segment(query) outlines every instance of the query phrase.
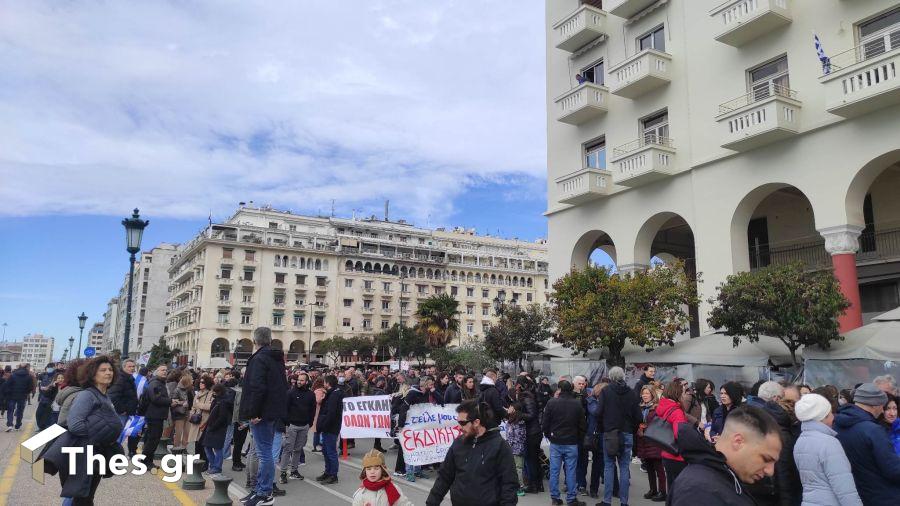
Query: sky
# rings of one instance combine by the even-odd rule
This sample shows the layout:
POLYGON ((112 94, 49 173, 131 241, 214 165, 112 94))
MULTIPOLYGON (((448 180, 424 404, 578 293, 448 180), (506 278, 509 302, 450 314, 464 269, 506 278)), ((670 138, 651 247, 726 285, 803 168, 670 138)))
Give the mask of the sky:
POLYGON ((150 222, 142 246, 189 240, 209 219, 224 220, 244 200, 301 213, 330 213, 333 200, 337 215, 382 214, 385 200, 390 200, 391 215, 427 227, 461 225, 485 233, 530 240, 546 236, 546 145, 544 6, 539 0, 401 0, 270 2, 47 2, 37 1, 7 3, 0 18, 0 323, 7 323, 6 340, 37 332, 57 337, 56 357, 71 334, 78 338, 77 314, 86 312, 89 325, 101 319, 107 300, 117 293, 128 266, 121 220, 136 206, 150 222))

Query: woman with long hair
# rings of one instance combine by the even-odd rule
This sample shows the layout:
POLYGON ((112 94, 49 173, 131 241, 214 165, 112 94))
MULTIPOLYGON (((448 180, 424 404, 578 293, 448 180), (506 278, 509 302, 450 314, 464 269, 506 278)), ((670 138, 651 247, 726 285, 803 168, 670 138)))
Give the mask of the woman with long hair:
POLYGON ((642 417, 637 434, 636 447, 636 456, 641 459, 648 476, 649 492, 644 495, 644 499, 650 499, 657 502, 665 501, 667 489, 667 482, 660 448, 648 440, 644 435, 644 430, 657 417, 656 412, 659 403, 656 389, 650 383, 642 387, 639 394, 642 417))
POLYGON ((213 381, 210 376, 205 375, 199 378, 198 385, 198 389, 194 396, 194 401, 188 419, 189 426, 188 435, 188 445, 193 444, 193 452, 205 457, 205 452, 199 442, 201 434, 200 427, 206 424, 209 416, 212 405, 212 393, 213 381))
POLYGON ((185 451, 188 441, 188 414, 190 401, 193 396, 193 380, 191 374, 183 374, 180 379, 174 391, 173 401, 177 401, 178 405, 173 405, 171 410, 174 429, 173 440, 173 452, 178 453, 185 451))
POLYGON ((475 380, 473 376, 466 376, 463 382, 462 395, 462 399, 465 400, 475 399, 478 394, 476 387, 475 380))
POLYGON ((743 403, 744 390, 742 384, 735 382, 727 382, 720 388, 720 398, 721 404, 714 412, 710 432, 710 438, 714 440, 722 433, 728 414, 743 403))
POLYGON ((707 379, 700 378, 695 381, 695 396, 701 407, 700 427, 704 429, 712 423, 712 416, 719 404, 715 396, 715 386, 713 382, 707 379))
MULTIPOLYGON (((656 410, 656 415, 672 425, 675 438, 678 439, 678 423, 689 423, 681 403, 684 391, 684 382, 677 378, 666 385, 656 410)), ((665 471, 666 490, 670 490, 673 483, 677 476, 687 465, 683 458, 679 455, 662 450, 661 454, 663 467, 665 471)))

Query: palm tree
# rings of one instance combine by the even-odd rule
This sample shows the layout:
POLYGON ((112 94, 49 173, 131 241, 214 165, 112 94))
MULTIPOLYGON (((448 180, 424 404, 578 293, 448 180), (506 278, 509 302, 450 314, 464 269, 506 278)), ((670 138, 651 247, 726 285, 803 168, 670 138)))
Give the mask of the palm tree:
POLYGON ((449 342, 451 335, 459 330, 459 321, 457 317, 460 313, 457 308, 459 304, 457 300, 449 294, 444 293, 432 296, 420 302, 416 314, 418 323, 416 328, 425 339, 429 346, 436 348, 444 347, 449 342))

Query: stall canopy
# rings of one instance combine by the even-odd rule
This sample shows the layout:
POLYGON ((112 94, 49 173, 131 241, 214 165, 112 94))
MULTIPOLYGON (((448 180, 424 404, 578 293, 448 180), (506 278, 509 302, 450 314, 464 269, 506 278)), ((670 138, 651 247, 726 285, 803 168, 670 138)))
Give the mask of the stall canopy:
POLYGON ((735 366, 767 366, 771 357, 776 362, 782 362, 786 356, 789 362, 789 350, 779 339, 768 336, 760 336, 759 342, 751 343, 743 338, 737 347, 733 347, 733 339, 723 333, 713 333, 676 342, 674 346, 664 346, 649 352, 635 351, 625 354, 626 363, 683 364, 693 364, 735 366))
POLYGON ((862 359, 885 361, 900 361, 900 307, 874 318, 873 322, 844 334, 844 341, 832 342, 829 350, 823 350, 818 347, 811 347, 804 352, 805 359, 820 360, 839 360, 862 359))

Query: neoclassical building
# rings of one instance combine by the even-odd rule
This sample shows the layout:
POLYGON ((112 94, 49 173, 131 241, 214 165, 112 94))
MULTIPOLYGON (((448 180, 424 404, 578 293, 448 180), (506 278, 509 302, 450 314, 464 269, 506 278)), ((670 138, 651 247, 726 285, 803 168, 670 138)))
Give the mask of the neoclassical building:
POLYGON ((348 219, 299 215, 266 207, 241 206, 227 221, 210 226, 180 248, 168 268, 169 277, 166 338, 169 345, 182 351, 183 361, 203 367, 240 363, 250 355, 253 328, 269 325, 274 335, 273 345, 284 350, 288 361, 322 360, 321 343, 334 336, 373 336, 397 323, 412 327, 419 300, 446 292, 459 301, 459 335, 450 336, 454 346, 464 337, 482 336, 497 317, 493 309, 494 298, 517 304, 547 303, 548 294, 546 241, 529 242, 478 235, 472 229, 422 229, 400 220, 374 219, 348 219))
MULTIPOLYGON (((704 302, 729 274, 771 264, 799 261, 809 269, 833 269, 852 306, 840 320, 843 332, 862 325, 864 318, 900 305, 900 51, 900 3, 895 1, 685 0, 550 0, 546 1, 549 259, 551 280, 587 264, 593 251, 604 250, 622 272, 647 268, 653 259, 685 258, 690 269, 702 274, 699 290, 704 302), (827 60, 820 61, 813 34, 817 35, 827 60)), ((708 302, 693 310, 694 334, 707 332, 708 302)))

